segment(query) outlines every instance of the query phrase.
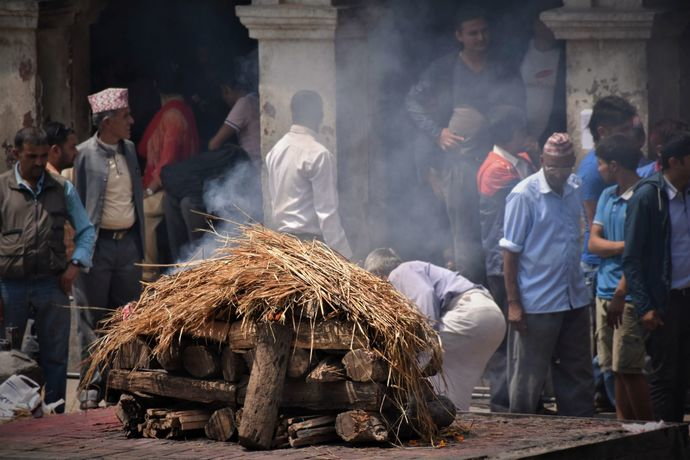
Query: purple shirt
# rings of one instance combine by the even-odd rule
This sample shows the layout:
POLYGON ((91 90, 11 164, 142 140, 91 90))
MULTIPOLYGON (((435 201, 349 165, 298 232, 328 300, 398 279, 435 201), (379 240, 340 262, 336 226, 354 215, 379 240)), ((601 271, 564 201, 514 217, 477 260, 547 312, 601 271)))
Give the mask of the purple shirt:
POLYGON ((480 287, 457 273, 429 263, 420 261, 403 262, 389 274, 388 280, 395 288, 415 303, 419 311, 430 319, 436 329, 442 315, 449 302, 456 296, 464 293, 471 289, 480 287))

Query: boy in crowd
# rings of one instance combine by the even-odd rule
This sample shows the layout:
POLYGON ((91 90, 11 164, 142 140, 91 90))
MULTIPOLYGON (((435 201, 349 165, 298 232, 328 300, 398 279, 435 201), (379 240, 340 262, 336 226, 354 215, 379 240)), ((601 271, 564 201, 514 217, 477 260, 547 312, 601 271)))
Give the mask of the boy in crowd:
POLYGON ((596 149, 599 171, 605 183, 616 183, 602 192, 593 221, 588 250, 601 258, 597 276, 596 299, 596 329, 599 363, 603 371, 613 370, 615 377, 616 416, 621 420, 652 420, 652 414, 648 383, 643 372, 645 364, 644 332, 639 322, 626 287, 626 281, 623 275, 622 258, 624 247, 625 216, 628 200, 632 197, 634 185, 640 180, 636 170, 641 154, 634 140, 628 136, 616 134, 601 140, 596 149))
POLYGON ((690 277, 690 132, 684 131, 673 136, 661 149, 661 171, 639 182, 632 197, 628 203, 625 225, 625 245, 623 255, 623 267, 629 293, 642 325, 649 333, 645 348, 651 360, 649 380, 654 419, 682 423, 690 369, 690 277))

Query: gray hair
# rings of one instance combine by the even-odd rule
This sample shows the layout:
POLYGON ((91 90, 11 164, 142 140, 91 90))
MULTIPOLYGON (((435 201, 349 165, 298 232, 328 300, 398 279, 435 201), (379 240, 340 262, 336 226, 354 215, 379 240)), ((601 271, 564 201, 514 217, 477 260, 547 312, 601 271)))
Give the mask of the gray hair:
POLYGON ((105 111, 92 114, 92 124, 95 128, 99 128, 101 124, 106 118, 115 116, 117 112, 117 109, 113 110, 107 110, 105 111))
POLYGON ((402 263, 401 259, 392 248, 378 248, 369 253, 364 262, 364 269, 379 277, 387 278, 390 273, 402 263))

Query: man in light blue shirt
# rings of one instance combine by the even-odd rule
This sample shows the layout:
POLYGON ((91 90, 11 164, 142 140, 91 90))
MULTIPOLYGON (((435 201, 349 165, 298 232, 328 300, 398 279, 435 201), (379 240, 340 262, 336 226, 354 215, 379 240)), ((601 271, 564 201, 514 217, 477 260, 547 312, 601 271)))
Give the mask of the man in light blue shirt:
POLYGON ((505 214, 504 235, 499 244, 504 250, 504 268, 508 301, 508 316, 510 327, 509 352, 510 412, 532 413, 536 411, 549 368, 551 368, 559 415, 589 416, 593 414, 593 383, 591 359, 588 305, 590 298, 579 261, 580 257, 579 234, 582 203, 576 177, 571 174, 576 159, 568 134, 554 133, 547 142, 542 155, 542 169, 519 183, 508 196, 505 214))
POLYGON ((432 381, 438 392, 449 397, 458 410, 468 411, 473 389, 480 379, 488 361, 503 339, 506 327, 503 314, 490 295, 483 287, 475 284, 453 271, 422 261, 403 262, 391 249, 380 248, 371 252, 365 261, 365 268, 377 276, 388 279, 393 286, 414 303, 419 311, 426 316, 441 338, 443 349, 443 376, 434 376, 432 381))
MULTIPOLYGON (((47 172, 48 146, 45 132, 36 128, 25 128, 16 133, 15 142, 19 160, 15 168, 0 175, 0 310, 3 326, 16 327, 23 334, 32 308, 35 316, 40 351, 39 362, 46 380, 45 403, 51 403, 65 398, 70 319, 68 295, 80 268, 90 267, 95 239, 95 231, 72 184, 61 177, 47 172), (64 239, 64 220, 69 220, 75 230, 75 250, 68 261, 64 239)), ((5 335, 2 327, 0 334, 5 335)))

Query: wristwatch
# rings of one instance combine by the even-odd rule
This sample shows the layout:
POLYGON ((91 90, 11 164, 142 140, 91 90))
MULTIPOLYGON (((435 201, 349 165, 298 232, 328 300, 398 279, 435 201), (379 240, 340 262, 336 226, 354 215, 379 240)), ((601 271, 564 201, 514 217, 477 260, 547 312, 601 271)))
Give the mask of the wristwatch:
POLYGON ((145 190, 145 194, 148 196, 152 196, 154 193, 154 191, 150 188, 146 188, 145 190))
POLYGON ((82 268, 83 266, 77 259, 73 259, 69 262, 73 265, 79 268, 82 268))

